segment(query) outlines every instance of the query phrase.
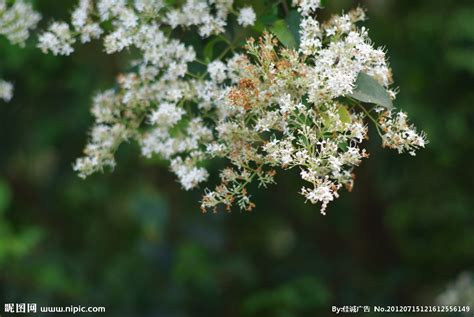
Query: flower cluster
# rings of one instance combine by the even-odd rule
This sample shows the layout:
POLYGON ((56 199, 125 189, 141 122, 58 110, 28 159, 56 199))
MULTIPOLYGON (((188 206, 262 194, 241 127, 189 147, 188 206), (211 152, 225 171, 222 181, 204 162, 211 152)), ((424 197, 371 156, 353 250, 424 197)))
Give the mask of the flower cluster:
MULTIPOLYGON (((22 0, 18 0, 11 5, 10 6, 6 0, 0 0, 0 35, 5 36, 10 43, 24 46, 25 42, 28 38, 31 30, 35 28, 41 17, 38 13, 33 10, 31 4, 27 3, 22 0)), ((13 85, 7 81, 0 80, 0 98, 7 102, 12 98, 13 92, 13 85)))
POLYGON ((0 34, 5 36, 13 44, 25 45, 23 44, 28 38, 31 30, 35 28, 41 17, 37 12, 35 12, 30 4, 21 0, 17 0, 10 7, 7 0, 0 0, 0 34))
POLYGON ((366 119, 373 120, 381 134, 384 146, 395 148, 401 153, 407 151, 411 153, 425 145, 425 135, 417 133, 413 126, 409 126, 403 112, 392 115, 391 111, 379 111, 378 122, 364 105, 351 98, 360 72, 367 74, 386 90, 388 96, 395 97, 395 93, 388 88, 391 83, 391 72, 387 64, 384 52, 370 43, 366 29, 357 27, 356 22, 363 20, 365 15, 361 8, 344 15, 335 17, 321 25, 307 13, 317 7, 318 2, 302 1, 300 10, 304 16, 301 25, 301 45, 298 51, 280 47, 277 41, 268 33, 256 43, 252 38, 247 45, 248 55, 239 59, 239 74, 226 93, 226 100, 218 105, 220 112, 225 114, 218 117, 216 128, 218 136, 210 148, 210 154, 228 159, 232 165, 221 174, 222 183, 213 191, 208 191, 202 201, 203 209, 214 208, 219 204, 224 204, 229 208, 235 201, 241 208, 249 210, 253 208, 246 189, 247 184, 256 179, 262 187, 271 183, 277 167, 282 169, 299 168, 301 178, 310 184, 302 187, 300 192, 309 202, 321 204, 321 213, 325 214, 328 203, 338 197, 338 190, 344 186, 350 191, 353 185, 353 170, 368 154, 360 145, 367 136, 366 119))
POLYGON ((383 132, 382 139, 384 147, 388 147, 392 149, 396 149, 399 153, 407 152, 414 156, 416 155, 415 150, 425 147, 426 137, 424 133, 418 133, 413 125, 409 125, 407 121, 407 115, 403 112, 394 113, 388 111, 382 113, 378 119, 383 132))
MULTIPOLYGON (((436 301, 436 304, 446 306, 468 306, 472 307, 474 304, 474 277, 472 273, 468 272, 462 272, 458 277, 453 283, 451 283, 443 293, 439 295, 436 301)), ((468 317, 468 311, 463 313, 468 317)))
POLYGON ((299 168, 301 179, 305 182, 300 191, 308 202, 321 204, 321 213, 325 214, 328 204, 339 196, 339 190, 344 187, 351 191, 354 181, 353 170, 368 154, 362 145, 367 136, 369 122, 373 123, 381 136, 384 146, 412 154, 427 143, 425 136, 409 124, 403 112, 396 113, 384 104, 371 99, 357 99, 358 78, 363 74, 376 84, 389 101, 395 99, 395 91, 391 89, 392 75, 383 50, 372 45, 365 28, 356 25, 365 19, 364 10, 357 9, 321 24, 315 17, 315 12, 320 6, 320 0, 293 0, 301 16, 299 48, 284 48, 272 34, 266 33, 257 40, 248 40, 243 55, 224 34, 229 15, 234 14, 238 24, 244 27, 252 26, 258 18, 251 7, 234 8, 233 0, 187 0, 182 5, 171 6, 160 0, 113 1, 109 0, 81 0, 72 14, 72 23, 54 22, 39 38, 39 48, 57 55, 70 55, 78 41, 83 43, 102 37, 106 53, 112 54, 128 49, 138 50, 140 58, 133 63, 134 71, 118 76, 118 88, 102 92, 95 97, 92 110, 95 121, 83 157, 76 161, 73 168, 83 177, 116 165, 114 153, 123 141, 137 141, 144 157, 159 156, 167 161, 184 189, 189 191, 208 179, 209 173, 205 168, 205 162, 216 157, 225 160, 230 164, 219 173, 221 182, 214 190, 206 189, 202 201, 202 210, 216 210, 223 204, 229 211, 234 204, 243 210, 251 210, 255 207, 247 188, 252 181, 264 187, 273 183, 277 170, 299 168), (177 27, 185 31, 195 29, 202 38, 215 36, 230 45, 216 60, 208 62, 199 60, 194 48, 171 36, 177 27), (193 73, 188 66, 192 64, 207 66, 201 73, 193 73))
POLYGON ((212 208, 222 203, 230 207, 236 201, 240 207, 249 210, 253 208, 246 191, 246 185, 255 179, 263 186, 272 183, 276 168, 288 169, 296 167, 300 169, 301 178, 311 185, 302 187, 301 192, 311 203, 321 203, 321 213, 325 212, 328 203, 338 196, 338 191, 343 185, 350 189, 353 181, 352 168, 358 165, 367 154, 359 146, 366 136, 367 128, 360 114, 351 111, 348 106, 338 101, 328 99, 318 103, 310 102, 308 96, 315 77, 310 77, 315 66, 310 64, 294 50, 286 49, 278 49, 278 43, 270 34, 266 34, 257 43, 251 39, 248 43, 248 56, 239 57, 237 62, 239 74, 238 81, 227 91, 225 100, 221 102, 216 128, 219 137, 208 148, 209 154, 229 159, 232 165, 221 174, 222 183, 213 191, 208 191, 203 200, 203 208, 212 208))
MULTIPOLYGON (((166 65, 175 49, 178 53, 186 50, 179 41, 170 39, 166 34, 171 30, 180 27, 184 28, 197 27, 200 35, 204 38, 224 32, 227 24, 227 18, 233 9, 233 0, 188 0, 180 7, 168 7, 163 0, 134 0, 131 4, 124 0, 81 0, 72 14, 71 25, 65 22, 53 22, 47 31, 40 35, 38 46, 45 52, 49 51, 56 55, 70 55, 73 51, 73 45, 78 41, 84 43, 103 37, 105 51, 110 54, 122 51, 127 48, 135 47, 141 51, 145 61, 160 65, 166 65), (112 29, 107 29, 106 25, 112 23, 112 29)), ((256 17, 252 7, 241 8, 238 18, 239 23, 244 26, 249 26, 254 24, 256 17)), ((194 56, 192 52, 188 52, 181 64, 194 60, 194 56)))
POLYGON ((299 12, 304 16, 306 17, 315 12, 321 5, 321 0, 293 0, 293 5, 297 7, 299 12))
POLYGON ((254 11, 251 7, 244 7, 239 11, 238 22, 240 25, 245 26, 250 26, 254 24, 256 20, 256 15, 254 11))
POLYGON ((11 83, 1 80, 0 81, 0 99, 2 99, 7 102, 10 101, 13 95, 13 86, 11 83))
MULTIPOLYGON (((203 118, 193 115, 192 103, 199 101, 200 109, 209 108, 217 93, 216 86, 213 82, 188 78, 188 64, 196 61, 196 53, 193 48, 168 35, 175 28, 197 27, 200 35, 204 38, 224 32, 228 15, 236 11, 231 0, 188 0, 181 6, 171 7, 159 0, 136 0, 132 2, 104 0, 97 1, 80 0, 71 17, 71 23, 53 22, 47 31, 40 35, 38 48, 56 55, 68 55, 72 53, 77 42, 85 43, 93 39, 102 38, 106 53, 111 54, 128 49, 137 49, 142 58, 132 65, 137 71, 118 76, 118 89, 105 91, 95 97, 92 110, 96 122, 90 133, 90 141, 84 151, 85 156, 77 160, 73 167, 83 178, 106 167, 113 168, 115 164, 114 153, 123 141, 135 140, 141 145, 143 156, 159 155, 171 161, 171 169, 177 176, 185 189, 190 189, 206 179, 208 174, 198 163, 204 159, 203 145, 213 138, 212 130, 204 124, 203 118)), ((241 26, 251 26, 257 18, 252 8, 244 6, 236 16, 241 26)), ((209 74, 217 79, 226 70, 219 69, 219 61, 209 65, 209 74)))

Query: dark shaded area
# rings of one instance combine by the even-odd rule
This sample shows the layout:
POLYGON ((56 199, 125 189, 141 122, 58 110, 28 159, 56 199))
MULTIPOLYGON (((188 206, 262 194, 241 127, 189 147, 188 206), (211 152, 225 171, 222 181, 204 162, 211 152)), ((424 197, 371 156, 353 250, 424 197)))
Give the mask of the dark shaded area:
MULTIPOLYGON (((413 121, 428 134, 431 144, 414 158, 381 149, 378 136, 373 135, 367 145, 372 157, 356 170, 357 178, 353 193, 343 192, 340 199, 331 204, 326 217, 320 216, 318 206, 307 204, 297 192, 301 184, 296 171, 280 174, 277 185, 267 190, 253 189, 258 208, 252 213, 201 214, 198 207, 201 191, 183 192, 164 164, 139 158, 137 146, 129 144, 120 148, 117 168, 113 173, 97 174, 83 182, 74 173, 70 165, 81 153, 92 118, 88 111, 93 93, 114 85, 114 76, 121 71, 127 56, 106 56, 98 42, 79 48, 71 58, 42 55, 31 43, 24 49, 9 46, 3 38, 0 44, 0 74, 16 83, 13 102, 0 105, 0 302, 32 302, 41 305, 106 305, 109 316, 282 316, 329 316, 331 305, 391 305, 433 304, 436 296, 462 271, 474 271, 474 171, 473 167, 474 139, 470 130, 474 125, 474 5, 471 1, 414 0, 410 1, 374 0, 360 3, 368 9, 369 19, 366 24, 375 43, 388 49, 396 83, 401 89, 396 106, 408 112, 413 121)), ((42 0, 35 3, 45 16, 43 23, 65 17, 74 2, 42 0)), ((328 3, 325 15, 353 7, 357 2, 339 0, 328 3)))

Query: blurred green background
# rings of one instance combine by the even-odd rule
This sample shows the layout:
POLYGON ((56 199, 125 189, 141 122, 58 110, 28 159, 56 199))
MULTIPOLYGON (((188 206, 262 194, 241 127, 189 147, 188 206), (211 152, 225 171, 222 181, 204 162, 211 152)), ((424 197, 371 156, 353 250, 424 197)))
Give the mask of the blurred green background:
MULTIPOLYGON (((201 214, 198 207, 201 191, 183 192, 165 164, 140 158, 137 146, 129 143, 120 148, 116 172, 95 175, 85 181, 78 178, 70 167, 81 153, 92 118, 88 110, 94 93, 114 85, 116 74, 125 70, 130 55, 106 56, 99 42, 80 47, 70 58, 42 55, 34 46, 34 38, 25 49, 10 46, 3 38, 0 42, 0 75, 16 84, 13 102, 0 106, 0 303, 29 302, 41 305, 105 305, 109 316, 223 316, 227 317, 254 316, 330 316, 331 305, 433 304, 437 295, 462 271, 474 271, 474 139, 471 130, 474 126, 474 6, 473 0, 403 0, 342 1, 330 0, 320 16, 325 17, 360 4, 369 10, 367 25, 374 43, 387 47, 396 83, 401 89, 397 103, 429 137, 431 144, 414 158, 381 148, 379 138, 373 135, 367 144, 371 157, 358 168, 355 189, 331 204, 326 217, 320 215, 318 206, 307 204, 297 192, 301 184, 296 171, 280 174, 276 185, 267 190, 252 190, 258 207, 251 213, 201 214)), ((36 0, 34 5, 44 16, 43 27, 53 19, 67 18, 75 1, 36 0)), ((255 5, 268 22, 277 11, 268 11, 266 1, 242 1, 255 5)))

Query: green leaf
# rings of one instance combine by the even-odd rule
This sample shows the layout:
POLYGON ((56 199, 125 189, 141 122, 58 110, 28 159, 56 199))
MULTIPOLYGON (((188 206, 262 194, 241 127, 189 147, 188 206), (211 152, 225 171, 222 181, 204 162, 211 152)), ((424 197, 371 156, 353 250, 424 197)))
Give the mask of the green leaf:
POLYGON ((219 42, 225 42, 224 40, 218 37, 215 37, 205 45, 203 52, 205 59, 212 61, 214 57, 214 49, 215 45, 219 42))
POLYGON ((285 46, 289 48, 295 48, 296 46, 296 41, 287 24, 285 20, 277 20, 270 29, 271 32, 276 35, 276 36, 281 43, 285 46))
POLYGON ((351 123, 352 119, 351 120, 351 116, 348 110, 345 106, 341 105, 339 105, 338 108, 338 114, 340 118, 340 120, 344 123, 351 123))
POLYGON ((261 33, 266 29, 270 28, 278 19, 278 12, 276 7, 272 7, 266 11, 262 11, 262 15, 257 15, 258 18, 256 22, 253 27, 252 27, 254 31, 261 33))
MULTIPOLYGON (((337 121, 330 117, 329 115, 325 114, 321 114, 325 128, 329 129, 332 131, 337 131, 341 132, 344 131, 344 127, 340 126, 341 127, 337 127, 336 124, 337 121)), ((338 105, 337 110, 340 120, 344 123, 351 123, 352 121, 351 115, 348 109, 343 105, 338 105)), ((327 135, 330 136, 331 134, 327 135)))
POLYGON ((360 72, 356 81, 355 86, 356 86, 352 94, 348 95, 348 96, 360 101, 368 103, 372 103, 389 109, 393 109, 393 104, 385 88, 370 76, 363 72, 360 72))
POLYGON ((338 144, 339 149, 340 149, 345 152, 346 152, 349 146, 347 141, 345 141, 338 144))
POLYGON ((300 37, 299 28, 300 30, 301 17, 300 13, 296 10, 291 10, 286 19, 286 22, 289 30, 293 36, 295 40, 297 48, 300 44, 300 37))

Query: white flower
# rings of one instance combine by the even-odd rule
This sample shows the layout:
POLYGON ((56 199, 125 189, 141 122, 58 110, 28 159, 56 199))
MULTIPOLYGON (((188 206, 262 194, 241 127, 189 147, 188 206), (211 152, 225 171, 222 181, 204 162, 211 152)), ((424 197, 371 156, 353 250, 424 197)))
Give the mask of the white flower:
POLYGON ((237 53, 231 58, 227 61, 228 74, 227 74, 232 83, 236 83, 240 80, 241 74, 244 70, 242 67, 245 63, 247 61, 245 56, 241 54, 237 53))
POLYGON ((245 27, 254 25, 254 24, 256 20, 256 15, 252 7, 245 7, 240 9, 237 21, 239 24, 245 27))
POLYGON ((85 25, 87 21, 89 15, 90 5, 90 0, 80 0, 79 4, 76 9, 72 12, 71 22, 75 29, 78 30, 82 29, 85 25))
POLYGON ((178 26, 182 24, 184 24, 185 18, 184 14, 181 13, 180 10, 169 10, 166 14, 165 19, 166 23, 168 23, 172 28, 176 28, 178 26))
POLYGON ((367 133, 367 128, 362 122, 356 121, 352 123, 351 123, 348 128, 350 131, 351 132, 351 136, 359 142, 362 142, 365 137, 366 137, 367 133))
POLYGON ((72 43, 73 45, 75 40, 71 33, 70 29, 68 24, 63 22, 55 22, 49 27, 49 31, 46 32, 40 35, 39 40, 38 47, 44 52, 51 51, 55 55, 70 55, 73 51, 72 43))
POLYGON ((223 18, 214 17, 210 15, 206 15, 203 19, 200 25, 199 29, 199 33, 201 37, 206 38, 210 36, 210 35, 223 33, 225 30, 226 22, 223 18))
POLYGON ((208 64, 208 71, 211 79, 217 83, 222 83, 227 77, 227 68, 225 64, 221 61, 217 60, 208 64))
POLYGON ((321 201, 321 211, 320 209, 321 214, 326 215, 325 211, 327 208, 328 203, 332 201, 339 196, 337 190, 342 186, 336 185, 330 181, 326 178, 325 180, 319 179, 316 180, 315 188, 311 189, 304 187, 301 189, 301 193, 305 196, 307 200, 314 204, 321 201))
POLYGON ((79 4, 73 12, 71 19, 71 23, 77 33, 78 32, 80 34, 80 38, 82 43, 87 43, 92 39, 96 39, 100 37, 103 31, 98 23, 92 22, 92 18, 90 17, 90 13, 93 9, 90 0, 81 0, 79 4))
POLYGON ((182 186, 186 190, 190 190, 196 187, 200 183, 207 180, 209 174, 206 169, 199 167, 194 166, 189 162, 183 162, 182 157, 177 157, 171 161, 171 169, 177 176, 182 186))
POLYGON ((315 11, 320 7, 321 1, 319 0, 293 0, 293 4, 294 6, 298 6, 298 10, 303 16, 307 16, 314 12, 315 11))
POLYGON ((213 157, 221 155, 225 152, 225 146, 224 144, 214 143, 216 142, 209 144, 206 147, 206 152, 210 154, 213 157))
POLYGON ((133 39, 130 36, 125 29, 119 28, 114 31, 114 32, 109 34, 105 37, 104 42, 105 51, 109 54, 122 51, 123 49, 128 47, 133 43, 133 39))
POLYGON ((23 45, 29 36, 30 30, 35 28, 41 17, 38 13, 34 11, 32 5, 22 0, 13 1, 13 5, 8 7, 7 3, 10 1, 0 0, 0 34, 6 36, 9 41, 13 44, 23 45))
MULTIPOLYGON (((10 43, 24 46, 25 42, 28 38, 30 34, 30 30, 35 28, 41 17, 38 13, 34 11, 32 5, 21 0, 13 1, 12 5, 8 4, 9 2, 4 0, 0 0, 0 35, 4 35, 10 43)), ((10 83, 0 79, 0 98, 7 102, 10 101, 13 95, 13 85, 10 83)))
POLYGON ((101 21, 104 21, 116 16, 120 13, 121 10, 125 8, 125 0, 99 0, 97 4, 97 7, 98 11, 101 21))
POLYGON ((163 0, 135 0, 134 3, 135 8, 140 12, 155 13, 155 14, 161 10, 164 6, 164 4, 163 0))
POLYGON ((415 149, 424 148, 427 142, 425 133, 418 133, 413 125, 410 126, 407 121, 407 115, 402 112, 398 112, 393 119, 393 112, 389 112, 387 113, 383 113, 379 119, 381 122, 381 127, 384 132, 382 136, 383 146, 395 149, 400 153, 407 152, 412 156, 416 156, 415 149))
POLYGON ((170 127, 176 124, 181 119, 185 112, 182 108, 178 108, 175 104, 163 103, 158 108, 158 109, 152 112, 149 117, 150 124, 157 125, 165 127, 170 127))
POLYGON ((280 107, 280 111, 282 114, 286 114, 291 112, 295 110, 296 109, 296 105, 292 102, 290 94, 286 94, 286 95, 281 98, 280 97, 279 103, 280 107))
POLYGON ((257 119, 257 122, 255 126, 255 130, 259 132, 269 131, 278 123, 279 119, 279 117, 276 111, 269 111, 268 113, 261 118, 257 119))
POLYGON ((437 304, 440 305, 452 306, 459 305, 468 305, 472 307, 474 304, 474 277, 471 272, 466 272, 461 273, 456 280, 450 283, 444 292, 439 295, 436 300, 437 304))
POLYGON ((98 23, 89 23, 91 24, 87 24, 82 28, 81 33, 81 41, 82 43, 86 43, 91 41, 91 39, 96 39, 100 37, 102 35, 103 31, 98 23))
POLYGON ((300 52, 306 55, 313 55, 323 46, 321 41, 322 35, 321 30, 319 24, 319 22, 311 17, 307 17, 302 19, 300 26, 300 52))
POLYGON ((138 24, 138 18, 135 14, 133 10, 129 9, 122 9, 124 10, 120 10, 119 16, 119 20, 121 25, 124 29, 130 29, 136 27, 138 24))
POLYGON ((0 81, 0 99, 2 99, 7 102, 10 101, 13 95, 13 86, 11 83, 1 80, 0 81))

